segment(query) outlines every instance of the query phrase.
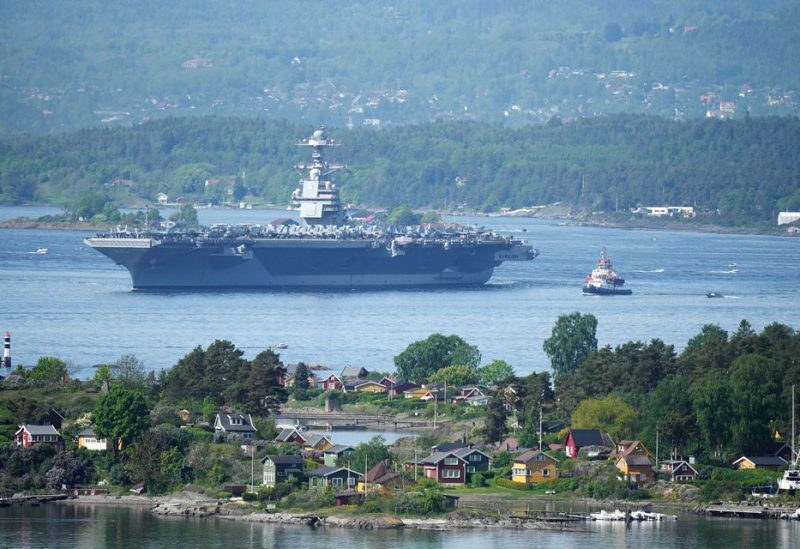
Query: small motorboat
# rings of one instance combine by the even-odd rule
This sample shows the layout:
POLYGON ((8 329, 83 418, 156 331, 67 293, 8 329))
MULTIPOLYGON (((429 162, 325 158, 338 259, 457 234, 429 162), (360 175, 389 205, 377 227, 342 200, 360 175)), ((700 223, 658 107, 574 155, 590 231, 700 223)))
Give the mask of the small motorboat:
POLYGON ((277 343, 272 346, 275 349, 284 349, 288 348, 288 344, 286 343, 277 343))
POLYGON ((707 292, 706 297, 709 298, 723 298, 724 296, 721 292, 713 291, 709 291, 711 292, 707 292))
POLYGON ((34 253, 37 255, 44 255, 48 253, 49 249, 46 247, 39 247, 34 253))

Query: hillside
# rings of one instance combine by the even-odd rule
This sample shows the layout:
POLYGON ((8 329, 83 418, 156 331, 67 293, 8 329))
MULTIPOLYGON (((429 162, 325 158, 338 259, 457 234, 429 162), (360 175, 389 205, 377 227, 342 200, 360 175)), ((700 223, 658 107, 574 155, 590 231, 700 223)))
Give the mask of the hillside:
MULTIPOLYGON (((778 210, 800 209, 800 121, 796 118, 748 118, 737 122, 706 119, 678 122, 641 115, 615 115, 562 123, 557 118, 546 124, 517 129, 475 122, 443 122, 396 127, 385 130, 331 128, 329 134, 344 144, 330 153, 330 159, 348 164, 351 170, 338 174, 344 199, 360 204, 388 207, 405 204, 417 207, 452 208, 456 205, 487 211, 561 202, 584 211, 626 212, 637 206, 682 205, 713 213, 715 224, 773 224, 778 210)), ((314 126, 236 118, 194 117, 154 121, 130 128, 94 129, 50 136, 15 136, 0 139, 0 202, 15 203, 26 201, 65 203, 92 190, 110 195, 120 204, 155 200, 158 193, 204 202, 247 200, 286 204, 300 176, 291 167, 306 158, 295 142, 311 133, 314 126)))
POLYGON ((2 48, 0 52, 0 130, 15 132, 54 132, 88 127, 130 125, 154 118, 211 114, 297 120, 343 126, 406 124, 439 120, 473 120, 519 126, 559 116, 564 119, 622 112, 653 114, 675 119, 799 113, 800 70, 794 48, 800 41, 800 4, 786 0, 659 0, 594 2, 587 0, 512 0, 494 3, 483 0, 343 0, 325 3, 316 0, 226 1, 198 0, 109 2, 86 0, 79 2, 6 2, 0 5, 2 48))

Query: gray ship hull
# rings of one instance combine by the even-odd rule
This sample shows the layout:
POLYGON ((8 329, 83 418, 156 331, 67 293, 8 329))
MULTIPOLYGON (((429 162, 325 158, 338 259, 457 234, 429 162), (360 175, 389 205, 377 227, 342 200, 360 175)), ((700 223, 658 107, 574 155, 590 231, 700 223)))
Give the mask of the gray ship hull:
POLYGON ((466 246, 444 247, 440 244, 397 246, 374 240, 279 239, 237 240, 198 243, 158 241, 139 238, 89 238, 86 243, 129 270, 134 289, 309 288, 381 288, 411 286, 473 286, 487 283, 495 267, 505 260, 528 260, 533 258, 530 246, 508 244, 502 241, 474 243, 466 246))

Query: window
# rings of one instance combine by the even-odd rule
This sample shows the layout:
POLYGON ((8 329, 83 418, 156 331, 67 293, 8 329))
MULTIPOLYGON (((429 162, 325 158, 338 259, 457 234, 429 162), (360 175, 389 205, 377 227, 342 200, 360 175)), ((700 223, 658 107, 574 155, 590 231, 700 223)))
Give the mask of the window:
POLYGON ((442 478, 449 479, 456 479, 461 478, 461 473, 459 470, 453 469, 447 469, 442 471, 442 478))
POLYGON ((444 459, 444 464, 447 465, 457 465, 458 463, 458 458, 452 457, 448 457, 444 459))
POLYGON ((471 454, 469 457, 469 461, 475 462, 476 461, 481 461, 481 455, 476 453, 475 454, 471 454))
POLYGON ((545 467, 542 471, 542 475, 545 477, 549 477, 550 475, 550 470, 546 468, 545 467))
POLYGON ((527 470, 524 468, 513 468, 511 473, 515 476, 527 476, 527 470))
POLYGON ((264 482, 267 483, 274 483, 275 481, 275 473, 273 472, 264 472, 264 482))
POLYGON ((331 484, 336 487, 341 487, 341 486, 343 483, 343 479, 339 478, 334 478, 330 479, 330 481, 331 484))
POLYGON ((356 482, 356 478, 354 477, 348 477, 348 486, 352 487, 353 486, 354 486, 356 482))

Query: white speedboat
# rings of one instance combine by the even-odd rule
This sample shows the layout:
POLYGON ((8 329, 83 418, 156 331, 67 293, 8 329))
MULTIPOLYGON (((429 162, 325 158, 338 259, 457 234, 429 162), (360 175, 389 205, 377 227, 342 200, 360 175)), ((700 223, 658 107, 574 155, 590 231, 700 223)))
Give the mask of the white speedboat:
POLYGON ((37 255, 44 255, 48 253, 49 249, 46 247, 39 247, 34 253, 37 255))

